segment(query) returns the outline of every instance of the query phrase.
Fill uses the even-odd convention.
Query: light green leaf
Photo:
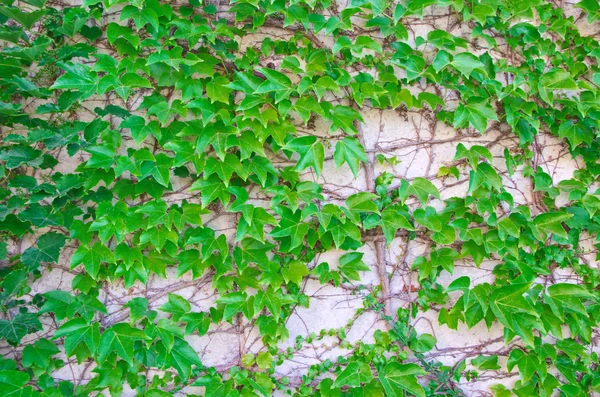
[[[294,260],[289,263],[287,267],[282,268],[282,274],[286,283],[292,282],[298,285],[300,285],[304,277],[308,275],[309,271],[306,265],[298,260]]]
[[[14,370],[2,370],[0,373],[0,387],[4,396],[7,397],[24,397],[31,396],[32,390],[31,386],[25,386],[30,379],[30,376],[26,372]]]
[[[476,367],[480,370],[497,370],[502,367],[498,364],[498,356],[494,355],[486,356],[480,355],[471,361],[471,364]]]
[[[47,12],[47,10],[38,10],[30,12],[24,11],[16,7],[12,7],[0,6],[0,13],[22,25],[25,29],[30,30],[36,22],[40,20]]]
[[[370,269],[362,260],[364,254],[359,252],[351,252],[347,253],[340,257],[339,262],[338,270],[343,274],[350,280],[360,280],[359,272],[369,271]]]
[[[554,98],[554,91],[559,90],[575,90],[578,88],[576,83],[572,78],[569,72],[561,69],[556,69],[548,72],[541,76],[538,83],[538,88],[541,98],[548,103],[551,104]]]
[[[404,391],[408,392],[418,397],[426,397],[425,391],[418,381],[417,376],[428,374],[422,368],[415,364],[402,364],[395,362],[390,362],[379,375],[379,378],[386,392],[386,395],[390,397],[404,397]]]
[[[414,194],[419,200],[423,205],[427,202],[429,196],[433,196],[440,199],[439,191],[429,180],[421,177],[415,177],[413,181],[408,190],[408,194]]]
[[[332,120],[332,124],[330,128],[330,132],[336,131],[338,129],[342,129],[345,133],[353,135],[358,133],[358,132],[354,124],[356,122],[364,122],[364,121],[360,113],[353,109],[349,107],[341,105],[336,105],[333,111]]]
[[[336,378],[333,386],[340,388],[344,386],[355,388],[361,387],[363,383],[364,384],[368,383],[373,379],[373,375],[371,369],[369,365],[365,363],[351,362]]]
[[[117,323],[108,329],[103,333],[98,345],[99,362],[103,362],[107,359],[108,355],[114,352],[121,358],[128,362],[129,364],[133,364],[134,342],[137,341],[146,341],[152,339],[141,330],[125,323]]]
[[[393,207],[387,207],[381,214],[381,218],[380,223],[388,245],[389,245],[394,238],[395,234],[398,229],[402,229],[410,231],[414,231],[415,230],[405,213],[399,211]]]
[[[468,78],[474,69],[483,69],[484,65],[476,56],[470,53],[463,52],[455,55],[453,60],[451,63],[461,74]]]
[[[301,156],[295,168],[297,171],[301,171],[311,166],[319,177],[323,169],[324,157],[324,149],[322,144],[316,136],[304,136],[302,137],[294,138],[284,146],[284,150],[292,151],[297,153]]]
[[[363,147],[358,139],[350,137],[346,137],[342,140],[337,142],[334,154],[334,160],[337,168],[340,168],[346,162],[355,177],[358,175],[361,161],[367,164],[368,160]]]
[[[81,244],[71,258],[70,267],[72,269],[81,264],[83,265],[90,276],[95,279],[98,275],[101,263],[113,261],[113,253],[105,246],[101,242],[97,242],[91,247]]]
[[[489,120],[498,121],[496,113],[492,106],[483,98],[472,97],[464,104],[460,103],[455,112],[454,119],[454,128],[466,128],[469,124],[482,133],[487,129],[488,122]]]
[[[573,214],[564,212],[550,212],[546,213],[540,214],[533,219],[533,224],[540,232],[545,233],[552,233],[564,238],[569,238],[561,223],[573,217]]]
[[[160,310],[172,314],[173,321],[178,321],[182,316],[191,311],[191,306],[187,299],[184,298],[179,295],[168,293],[168,301],[160,307]]]

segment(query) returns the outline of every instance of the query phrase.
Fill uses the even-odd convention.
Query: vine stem
[[[390,296],[389,280],[386,268],[385,257],[385,240],[381,238],[373,240],[375,249],[377,274],[381,284],[381,291],[383,307],[383,313],[387,318],[392,318],[392,310],[389,298]],[[356,119],[355,123],[358,133],[357,137],[363,147],[368,152],[367,156],[368,162],[362,164],[365,171],[366,183],[367,191],[375,193],[375,174],[374,169],[375,155],[375,151],[367,149],[362,123]],[[357,110],[359,110],[355,102],[351,105]],[[389,325],[389,322],[385,322]]]

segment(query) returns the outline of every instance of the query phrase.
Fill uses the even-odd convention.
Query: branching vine
[[[157,0],[4,0],[0,5],[0,261],[0,389],[7,397],[129,395],[152,397],[175,395],[227,397],[263,395],[326,396],[589,396],[600,392],[598,232],[600,228],[599,144],[600,8],[597,1],[495,0],[351,0],[345,3],[322,0],[161,1]],[[445,346],[440,331],[462,338],[476,326],[489,331],[485,339]]]

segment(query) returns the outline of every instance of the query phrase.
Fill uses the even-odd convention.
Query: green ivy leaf
[[[332,120],[332,124],[330,130],[332,132],[338,129],[342,129],[345,133],[353,135],[359,133],[354,125],[354,121],[364,122],[362,115],[355,110],[349,107],[341,105],[336,105],[333,111]]]
[[[333,386],[339,388],[346,386],[354,388],[359,388],[364,384],[368,383],[373,379],[373,375],[371,369],[369,365],[365,363],[351,362],[346,367],[336,378]]]
[[[563,228],[561,224],[572,217],[573,217],[573,214],[560,212],[550,212],[546,213],[540,214],[533,219],[533,223],[535,227],[539,232],[544,233],[551,233],[564,238],[569,238],[566,232]]]
[[[547,288],[548,295],[547,300],[552,310],[559,318],[564,319],[565,311],[576,313],[584,317],[588,316],[586,309],[581,301],[582,299],[594,301],[597,301],[597,298],[581,285],[562,283],[552,285]]]
[[[224,206],[229,203],[231,194],[227,189],[227,188],[220,178],[216,175],[212,175],[205,180],[204,179],[198,180],[193,183],[189,189],[191,191],[202,191],[201,200],[203,209],[218,198]]]
[[[324,114],[323,109],[319,103],[315,98],[307,96],[303,96],[298,99],[294,104],[294,108],[305,124],[308,122],[311,116],[311,113],[314,113],[322,115]]]
[[[82,93],[82,97],[85,98],[95,94],[98,89],[98,79],[94,72],[91,71],[90,68],[80,64],[62,64],[61,67],[64,68],[67,72],[58,78],[50,88],[54,90],[76,90]]]
[[[558,135],[562,138],[566,138],[569,142],[572,150],[573,149],[583,142],[589,145],[591,144],[594,138],[593,131],[586,125],[582,122],[574,123],[570,120],[568,120],[560,124],[558,131]]]
[[[25,386],[28,382],[30,380],[30,376],[26,373],[21,371],[13,370],[2,370],[0,373],[0,386],[3,390],[3,394],[7,397],[16,397],[29,396],[33,395],[33,390],[31,386]]]
[[[338,141],[335,148],[334,157],[335,164],[338,169],[345,163],[348,165],[355,177],[357,177],[361,161],[367,164],[368,160],[365,151],[358,139],[350,137],[346,137],[342,140]]]
[[[484,371],[489,370],[498,370],[502,368],[498,363],[498,356],[494,355],[486,356],[480,355],[471,361],[471,364],[476,367],[480,370]]]
[[[538,86],[540,97],[549,104],[552,104],[554,97],[554,91],[559,90],[574,90],[578,88],[575,82],[567,71],[560,69],[554,69],[542,75],[539,80]]]
[[[489,120],[498,121],[498,119],[495,111],[489,103],[485,99],[472,97],[464,104],[460,103],[455,112],[454,119],[454,128],[463,128],[468,126],[468,124],[472,125],[475,129],[482,133],[487,129],[488,122]]]
[[[323,169],[324,157],[324,149],[322,144],[316,136],[304,136],[293,139],[285,145],[283,149],[289,151],[296,152],[301,156],[295,168],[298,171],[302,171],[311,166],[319,177]]]
[[[273,365],[273,359],[272,355],[268,352],[259,352],[256,358],[256,362],[259,368],[264,369],[271,368]]]
[[[121,358],[130,364],[133,364],[134,344],[135,341],[147,341],[151,339],[148,335],[145,334],[142,330],[135,328],[128,324],[124,323],[117,323],[105,331],[100,339],[98,347],[98,358],[99,362],[103,362],[107,359],[108,355],[114,352]]]
[[[174,345],[169,354],[164,353],[165,367],[171,366],[177,370],[180,376],[184,379],[190,378],[192,371],[192,366],[201,366],[202,364],[198,355],[184,339],[175,337],[174,341]]]
[[[388,245],[391,243],[395,236],[395,234],[398,229],[402,229],[410,231],[414,231],[415,230],[408,218],[405,214],[392,207],[389,207],[382,211],[380,224],[382,228],[384,235]]]
[[[229,82],[226,78],[222,76],[218,76],[207,83],[206,87],[206,91],[208,96],[212,102],[220,102],[225,104],[229,104],[229,97],[232,90],[228,86]]]
[[[410,340],[409,345],[411,349],[415,352],[420,353],[428,352],[434,348],[436,343],[437,343],[437,339],[433,335],[424,333]]]
[[[28,248],[22,255],[22,262],[29,268],[36,268],[43,262],[57,262],[61,250],[65,243],[66,239],[64,235],[52,232],[43,235],[38,239],[37,248],[33,247]]]
[[[372,193],[366,192],[361,192],[349,196],[346,200],[346,204],[348,208],[349,218],[352,218],[353,221],[357,223],[361,222],[360,214],[374,213],[379,214],[379,211],[376,204],[374,200],[379,196]]]
[[[531,305],[522,295],[530,288],[530,284],[526,283],[519,283],[498,288],[494,290],[490,296],[490,308],[503,325],[523,338],[526,344],[532,345],[533,339],[531,332],[531,327],[525,320],[529,317],[535,319],[539,316],[535,309]]]
[[[455,55],[453,60],[451,63],[461,74],[467,78],[469,78],[473,70],[477,69],[484,70],[484,65],[475,55],[466,52],[462,52]]]
[[[429,196],[433,196],[440,199],[439,191],[430,181],[424,178],[420,177],[416,177],[408,189],[408,194],[414,194],[419,200],[424,205],[428,200]]]
[[[10,169],[16,168],[24,164],[34,167],[39,166],[42,162],[42,152],[26,145],[15,145],[8,148],[8,150],[0,151],[0,159],[6,161],[6,167]]]
[[[43,338],[36,341],[32,344],[25,347],[23,351],[22,361],[24,366],[29,367],[36,366],[40,368],[47,368],[51,361],[52,356],[59,353],[59,349],[55,345],[55,344],[46,339]]]
[[[418,397],[426,397],[425,391],[418,381],[417,376],[425,375],[428,373],[416,364],[402,364],[395,362],[391,362],[379,373],[379,378],[385,390],[387,396],[398,397],[403,397],[405,391],[413,394]]]
[[[359,272],[369,271],[370,269],[362,260],[364,254],[359,252],[350,252],[340,257],[339,262],[338,270],[346,277],[351,280],[360,280]]]
[[[29,313],[18,313],[12,320],[0,319],[0,338],[3,338],[13,344],[18,344],[24,336],[42,329],[42,326],[36,315]]]
[[[30,30],[36,22],[37,22],[46,14],[47,10],[38,10],[30,12],[27,12],[15,7],[10,7],[2,6],[0,9],[0,13],[22,25],[25,29]]]
[[[160,310],[172,314],[173,321],[178,321],[184,315],[191,311],[191,306],[189,302],[184,298],[178,295],[168,293],[168,302],[164,304],[160,307]]]
[[[308,275],[309,271],[305,264],[296,260],[289,263],[288,267],[282,268],[282,274],[286,283],[292,282],[298,285],[300,285],[304,277]]]
[[[66,353],[68,357],[75,353],[77,349],[83,346],[92,354],[95,354],[98,348],[100,341],[100,336],[99,323],[96,322],[91,324],[83,318],[77,317],[61,325],[53,335],[54,340],[65,336],[64,344]]]
[[[105,246],[101,242],[96,242],[91,248],[85,245],[80,245],[71,258],[70,267],[72,269],[81,264],[83,265],[90,276],[95,279],[98,275],[101,263],[106,262],[111,262],[113,258],[113,253]]]

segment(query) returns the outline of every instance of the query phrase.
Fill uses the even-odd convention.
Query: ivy
[[[81,4],[31,0],[21,2],[5,1],[0,7],[0,129],[0,261],[0,384],[6,396],[175,395],[227,397],[282,394],[298,396],[459,396],[485,392],[498,396],[587,396],[600,391],[600,364],[595,349],[600,318],[600,275],[597,268],[600,195],[598,187],[600,47],[590,32],[600,15],[597,1],[582,0],[564,10],[549,2],[413,0],[353,0],[344,6],[328,0],[291,1],[243,0],[226,5],[194,0],[178,3],[155,0],[86,0]],[[317,315],[322,291],[352,301],[348,323],[324,330],[318,316],[338,321],[337,304]],[[444,332],[463,338],[472,327],[490,330],[490,340],[453,348],[445,359]],[[225,345],[227,360],[218,364],[210,354],[216,343]],[[369,315],[375,322],[357,339],[356,331]],[[309,313],[311,324],[294,325],[302,312]],[[325,349],[307,362],[307,349]],[[454,151],[436,152],[442,143]],[[446,28],[434,21],[447,18]]]

